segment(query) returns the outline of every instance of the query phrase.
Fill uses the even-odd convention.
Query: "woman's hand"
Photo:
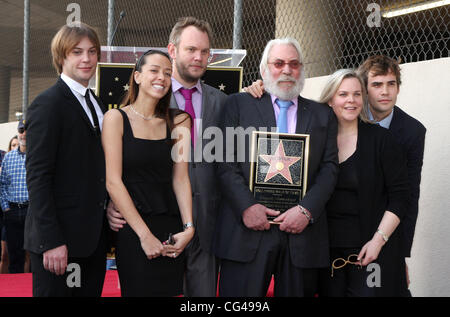
[[[192,239],[195,231],[193,227],[188,227],[185,231],[177,233],[178,234],[173,235],[173,238],[175,242],[176,243],[172,245],[168,244],[164,244],[164,253],[163,255],[174,258],[181,254],[188,244]]]
[[[152,259],[156,258],[161,255],[164,251],[164,246],[153,234],[149,233],[144,236],[144,237],[140,239],[141,245],[142,248],[146,255],[148,259]]]
[[[385,242],[380,234],[376,233],[375,234],[372,239],[364,245],[360,252],[358,256],[358,260],[361,261],[361,266],[366,266],[378,258],[378,256],[382,248],[386,242]]]

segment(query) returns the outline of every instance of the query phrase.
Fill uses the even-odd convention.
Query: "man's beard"
[[[192,76],[189,72],[187,67],[184,65],[180,63],[176,63],[176,65],[177,71],[180,77],[185,81],[189,83],[193,83],[198,81],[204,74],[206,70],[206,68],[204,69],[203,70],[201,74],[197,77]]]
[[[276,80],[274,80],[268,69],[266,72],[266,76],[263,76],[264,89],[269,93],[283,100],[291,100],[298,97],[303,89],[305,80],[304,72],[301,72],[300,78],[297,81],[293,76],[282,75]],[[286,90],[279,88],[278,83],[282,81],[291,81],[295,84],[288,90]]]

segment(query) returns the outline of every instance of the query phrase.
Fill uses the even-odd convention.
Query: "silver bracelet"
[[[183,230],[185,230],[189,228],[190,227],[194,227],[194,224],[191,222],[187,222],[189,223],[185,223],[183,226]]]
[[[305,215],[308,220],[309,223],[312,224],[314,223],[314,219],[312,218],[311,217],[305,209],[304,207],[299,204],[298,205],[300,209],[300,212]]]
[[[376,232],[380,234],[383,238],[384,241],[387,242],[389,238],[388,237],[384,232],[379,229],[378,228]]]

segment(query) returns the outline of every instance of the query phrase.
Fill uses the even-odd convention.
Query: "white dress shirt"
[[[94,123],[91,112],[85,100],[85,96],[87,88],[63,73],[62,72],[61,78],[69,87],[74,95],[80,103],[82,107],[87,115],[93,127],[94,127]],[[95,98],[92,95],[92,93],[89,93],[90,99],[95,108],[99,123],[100,129],[101,131],[102,129],[103,117],[103,113]]]

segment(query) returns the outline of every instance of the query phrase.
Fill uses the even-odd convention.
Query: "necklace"
[[[144,120],[148,120],[146,121],[153,119],[156,115],[154,114],[150,116],[147,117],[140,113],[136,111],[134,107],[132,106],[134,105],[130,105],[131,110],[137,115],[144,119]]]

